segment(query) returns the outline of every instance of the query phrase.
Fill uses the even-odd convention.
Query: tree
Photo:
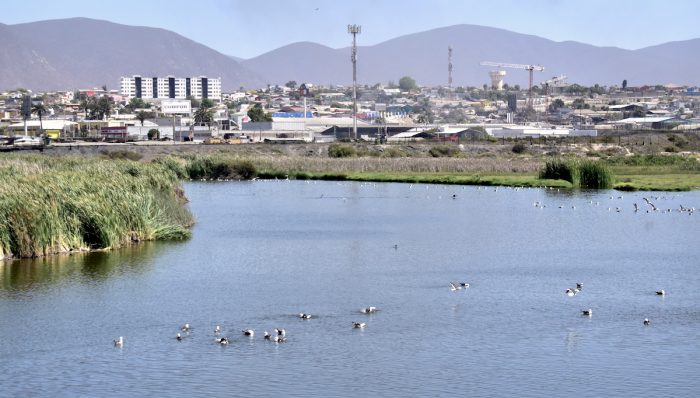
[[[624,79],[622,83],[622,88],[623,90],[627,88],[627,84],[628,84],[626,79]]]
[[[549,107],[549,111],[551,112],[555,111],[560,108],[563,108],[565,105],[564,101],[561,99],[557,98],[551,103]]]
[[[158,129],[150,129],[147,134],[148,141],[149,140],[158,140],[160,137],[160,133]]]
[[[297,85],[297,82],[292,80],[286,83],[285,86],[291,89],[291,90],[295,90]]]
[[[199,108],[200,106],[200,101],[199,101],[195,98],[191,96],[188,96],[186,99],[191,101],[191,107],[194,108]]]
[[[584,99],[582,98],[578,98],[573,101],[572,106],[575,109],[587,109],[591,106],[587,104],[586,104]]]
[[[206,124],[210,127],[214,119],[213,115],[213,111],[209,108],[201,107],[197,109],[194,115],[194,119],[195,123],[200,124]]]
[[[142,126],[143,126],[145,119],[149,118],[150,116],[150,114],[146,112],[142,111],[141,111],[136,114],[136,119],[140,121],[141,125]]]
[[[126,106],[130,111],[134,111],[136,109],[140,109],[149,108],[150,104],[147,103],[140,98],[136,97],[133,97]]]
[[[99,120],[103,120],[105,117],[110,115],[113,107],[113,101],[111,97],[105,96],[101,96],[97,102],[97,113]]]
[[[40,102],[37,103],[32,105],[31,109],[31,113],[35,113],[38,115],[40,122],[40,129],[43,135],[44,130],[43,129],[43,123],[42,116],[47,113],[47,108]]]
[[[214,107],[214,101],[208,98],[204,98],[201,102],[200,107],[203,108],[210,108]]]
[[[410,77],[408,76],[404,76],[399,79],[399,88],[403,91],[409,91],[413,90],[417,88],[416,81]]]
[[[249,109],[247,113],[248,117],[250,118],[251,122],[272,122],[272,117],[270,113],[263,110],[262,106],[258,104]]]

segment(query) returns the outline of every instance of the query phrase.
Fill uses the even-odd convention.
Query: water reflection
[[[25,259],[0,262],[0,290],[13,291],[27,291],[39,287],[60,283],[64,281],[81,281],[88,282],[103,281],[115,274],[122,274],[126,273],[141,274],[147,271],[152,264],[152,260],[170,244],[166,243],[146,242],[141,244],[111,251],[84,253],[78,253],[31,259]]]

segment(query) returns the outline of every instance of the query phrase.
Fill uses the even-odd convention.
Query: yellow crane
[[[544,71],[544,67],[539,65],[516,64],[495,62],[487,61],[480,62],[480,66],[492,66],[502,68],[506,68],[523,69],[529,71],[529,77],[528,100],[528,106],[532,107],[532,95],[533,75],[533,71]]]

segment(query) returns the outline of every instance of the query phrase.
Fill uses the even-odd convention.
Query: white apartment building
[[[138,75],[134,75],[130,77],[121,77],[120,86],[120,91],[121,95],[131,98],[154,99],[185,99],[190,96],[200,100],[206,98],[218,101],[221,101],[221,78],[209,78],[205,76],[181,78],[172,76],[162,77],[155,77],[149,78]]]

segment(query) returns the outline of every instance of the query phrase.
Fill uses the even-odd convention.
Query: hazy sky
[[[10,24],[81,16],[131,25],[158,27],[171,30],[226,54],[249,58],[293,42],[312,41],[335,48],[344,47],[352,43],[347,31],[347,23],[362,24],[362,32],[358,38],[359,45],[371,45],[402,35],[457,24],[472,24],[497,27],[517,32],[535,35],[557,41],[572,40],[600,46],[612,46],[633,49],[674,41],[700,37],[700,0],[493,0],[489,1],[455,0],[214,0],[22,0],[3,2],[0,22]]]

